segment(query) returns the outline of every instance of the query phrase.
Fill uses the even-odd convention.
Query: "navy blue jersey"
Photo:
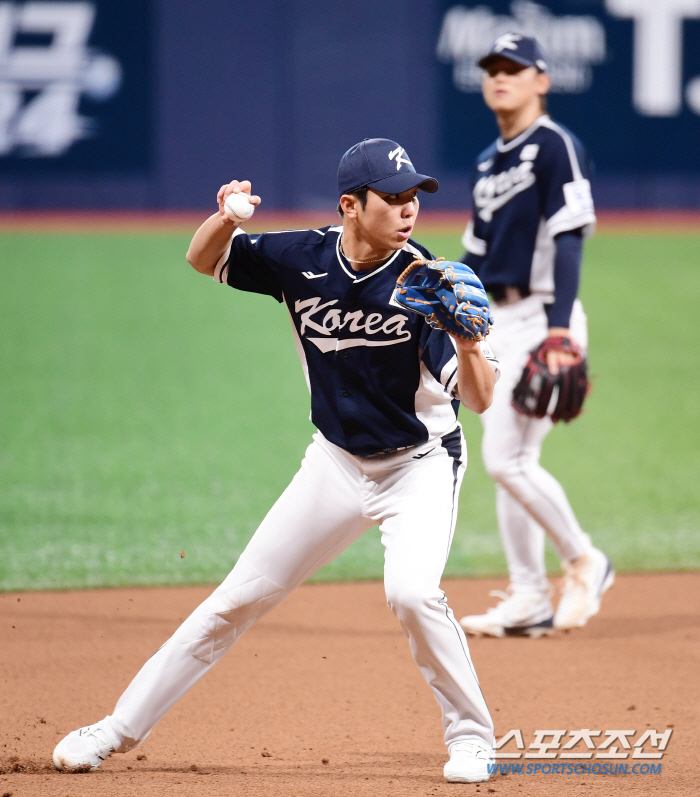
[[[355,272],[340,253],[341,225],[314,229],[248,234],[237,228],[229,251],[216,266],[214,279],[235,288],[269,295],[286,304],[291,317],[297,345],[311,395],[311,420],[328,440],[351,453],[362,456],[413,446],[445,434],[455,427],[458,408],[456,351],[450,335],[427,325],[423,317],[390,304],[398,276],[415,258],[433,259],[427,249],[412,241],[373,271]],[[489,347],[484,344],[481,349],[493,360]]]
[[[583,147],[574,135],[543,114],[523,133],[507,143],[499,139],[478,157],[472,180],[472,218],[462,240],[466,250],[479,260],[468,260],[488,290],[507,285],[521,286],[542,295],[547,303],[554,300],[555,286],[554,280],[555,236],[563,232],[582,229],[587,236],[594,230],[595,216],[590,187],[588,161]]]

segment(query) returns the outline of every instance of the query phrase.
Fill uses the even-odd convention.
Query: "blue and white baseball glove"
[[[484,340],[493,322],[489,312],[489,301],[482,284],[471,268],[460,262],[437,260],[430,261],[416,260],[399,277],[393,297],[394,302],[404,308],[423,315],[431,326],[441,328],[455,337],[475,341]]]

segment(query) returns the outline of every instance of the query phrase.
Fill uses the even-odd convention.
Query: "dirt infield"
[[[95,774],[69,775],[54,772],[49,762],[53,746],[66,732],[106,715],[136,670],[208,592],[209,588],[129,589],[55,593],[8,593],[0,596],[0,717],[0,796],[83,797],[101,795],[253,795],[284,797],[291,795],[550,795],[694,795],[698,794],[700,718],[700,573],[619,577],[600,614],[585,629],[544,639],[474,639],[469,644],[500,737],[510,729],[521,729],[527,746],[538,729],[637,730],[633,743],[645,730],[674,728],[658,774],[499,774],[483,785],[445,785],[440,774],[445,758],[437,705],[411,659],[405,638],[385,603],[381,583],[305,585],[243,637],[232,652],[168,714],[144,745],[126,755],[112,757]],[[448,580],[444,586],[457,615],[486,608],[489,589],[504,587],[503,580]]]
[[[105,211],[52,210],[34,211],[0,211],[0,232],[35,232],[111,233],[119,232],[193,233],[206,217],[209,211],[202,209],[185,211]],[[597,211],[599,232],[608,233],[657,234],[663,233],[688,234],[700,234],[700,211],[666,210],[603,210]],[[273,211],[260,209],[245,227],[249,232],[261,232],[267,230],[316,227],[338,223],[338,215],[331,209],[324,211]],[[459,235],[463,233],[468,217],[466,211],[443,211],[422,209],[416,227],[416,236],[439,233]]]

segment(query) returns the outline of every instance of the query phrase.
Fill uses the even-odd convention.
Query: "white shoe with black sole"
[[[521,636],[538,637],[551,634],[553,630],[553,609],[551,604],[549,591],[519,588],[509,585],[507,592],[493,591],[489,594],[502,599],[495,607],[489,608],[485,614],[465,616],[459,622],[466,633],[476,636],[480,635],[497,637],[512,636]]]

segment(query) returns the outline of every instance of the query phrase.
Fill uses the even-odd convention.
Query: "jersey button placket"
[[[353,308],[357,306],[359,297],[362,291],[362,285],[359,285],[354,281],[348,288],[345,299],[347,307]]]

